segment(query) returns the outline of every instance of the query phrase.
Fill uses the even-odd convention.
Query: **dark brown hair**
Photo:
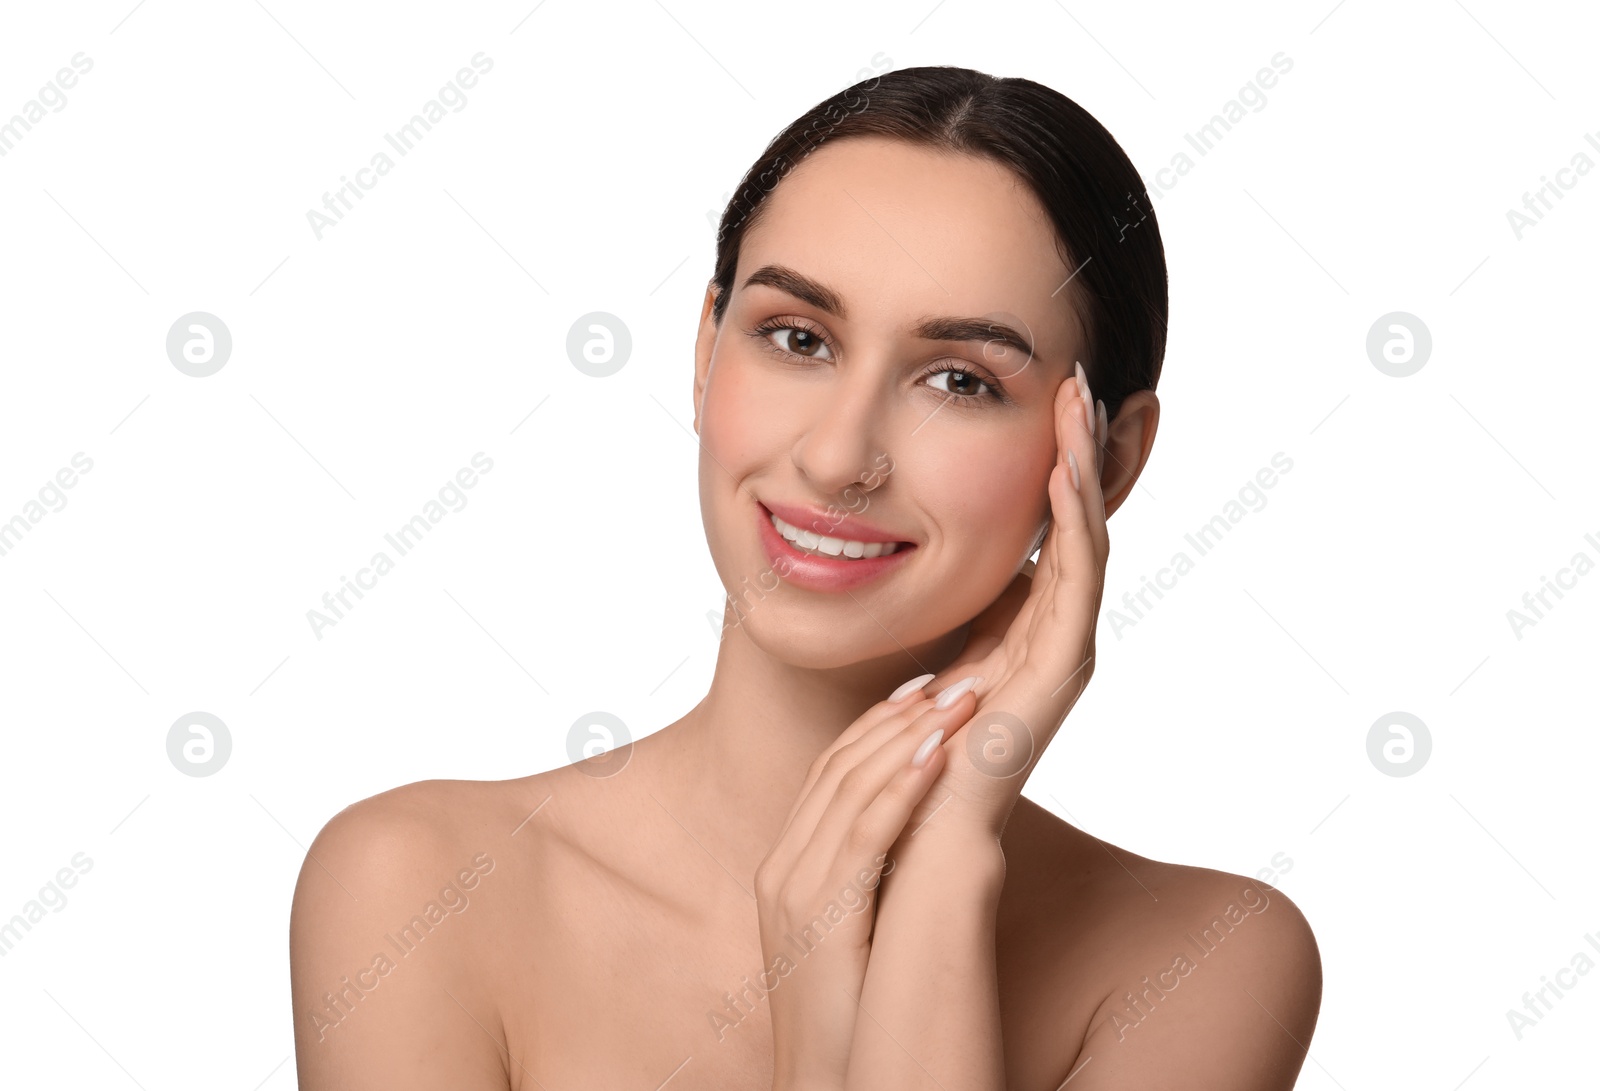
[[[1024,78],[1000,78],[958,66],[926,66],[899,70],[861,81],[817,104],[779,133],[747,172],[724,211],[718,228],[713,316],[719,326],[730,301],[742,237],[759,218],[768,196],[785,175],[825,141],[868,135],[893,138],[926,147],[987,158],[1008,167],[1029,186],[1052,220],[1063,261],[1076,272],[1061,298],[1074,308],[1087,340],[1082,363],[1096,394],[1114,418],[1128,393],[1156,387],[1165,351],[1168,312],[1167,273],[1160,233],[1144,185],[1125,152],[1107,130],[1079,105],[1055,90]]]

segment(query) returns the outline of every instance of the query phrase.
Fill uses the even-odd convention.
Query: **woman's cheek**
[[[727,358],[715,360],[709,374],[703,397],[700,440],[706,451],[730,471],[737,473],[736,467],[751,456],[760,443],[764,427],[770,428],[772,413],[759,411],[763,394],[753,370],[732,355]]]
[[[1016,422],[1012,419],[1005,428],[975,429],[961,436],[946,428],[936,438],[939,442],[924,445],[916,474],[923,483],[939,482],[943,525],[982,528],[981,537],[995,545],[1010,537],[1030,538],[1047,511],[1046,487],[1054,453],[1042,454],[1035,445],[1020,449],[1016,439]]]

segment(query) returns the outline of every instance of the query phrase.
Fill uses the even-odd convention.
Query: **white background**
[[[80,51],[94,68],[0,160],[0,521],[18,514],[78,451],[94,466],[0,561],[4,688],[0,920],[18,912],[79,851],[93,861],[66,898],[0,959],[1,1076],[100,1087],[281,1089],[294,1084],[286,919],[305,845],[347,803],[415,779],[509,779],[566,763],[568,725],[602,708],[645,735],[692,708],[709,684],[721,596],[698,514],[691,399],[693,336],[724,199],[773,134],[818,100],[874,71],[941,63],[1036,79],[1078,100],[1116,135],[1148,182],[1186,149],[1195,167],[1154,201],[1170,266],[1172,308],[1160,434],[1142,485],[1112,520],[1106,609],[1161,567],[1279,451],[1294,461],[1266,499],[1136,624],[1117,633],[1102,618],[1097,673],[1026,793],[1096,835],[1145,855],[1253,875],[1280,853],[1293,865],[1274,880],[1315,926],[1327,984],[1302,1088],[1517,1088],[1589,1080],[1600,973],[1588,975],[1518,1040],[1505,1014],[1600,935],[1600,887],[1593,872],[1598,574],[1587,575],[1518,639],[1506,615],[1581,552],[1600,562],[1592,431],[1599,386],[1592,329],[1599,172],[1585,176],[1520,240],[1506,216],[1600,132],[1593,25],[1576,6],[1478,0],[1377,4],[829,3],[782,11],[685,1],[330,5],[297,0],[116,3],[7,5],[0,19],[0,120],[15,112]],[[305,216],[481,50],[494,63],[467,98],[319,241]],[[306,617],[481,450],[494,466],[418,547],[319,640]],[[218,315],[234,338],[227,366],[205,380],[181,375],[164,351],[173,321],[194,310]],[[632,356],[611,378],[586,377],[565,356],[568,328],[590,311],[614,313],[632,330]],[[225,721],[233,753],[216,775],[183,776],[166,755],[168,727],[195,709]],[[1367,358],[1367,330],[1394,310],[1426,322],[1433,354],[1410,378],[1387,377]],[[1368,728],[1395,709],[1427,724],[1432,757],[1411,776],[1385,776],[1367,756]],[[1207,156],[1185,143],[1280,51],[1294,66]]]

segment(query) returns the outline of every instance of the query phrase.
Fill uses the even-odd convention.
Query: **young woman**
[[[307,854],[291,914],[291,965],[299,1076],[303,1090],[392,1089],[916,1088],[1073,1091],[1151,1086],[1261,1091],[1292,1088],[1316,1022],[1321,987],[1318,948],[1302,914],[1282,893],[1238,875],[1147,859],[1069,826],[1019,791],[1092,675],[1110,515],[1130,493],[1154,445],[1167,312],[1165,255],[1138,176],[1115,140],[1078,105],[1042,85],[945,66],[896,71],[823,101],[778,136],[745,177],[724,215],[695,349],[693,408],[704,528],[729,604],[711,691],[681,719],[605,757],[506,782],[425,781],[365,799],[333,817]]]

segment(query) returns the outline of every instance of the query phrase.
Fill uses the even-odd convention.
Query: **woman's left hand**
[[[952,824],[998,837],[1020,794],[1021,786],[1093,675],[1096,629],[1109,547],[1099,469],[1103,425],[1095,428],[1096,406],[1080,371],[1057,387],[1054,403],[1058,460],[1048,480],[1052,519],[1036,565],[1029,561],[1005,592],[972,622],[963,652],[922,689],[929,696],[961,678],[979,675],[976,714],[944,743],[946,767],[907,825],[915,830],[931,817],[930,827]]]

